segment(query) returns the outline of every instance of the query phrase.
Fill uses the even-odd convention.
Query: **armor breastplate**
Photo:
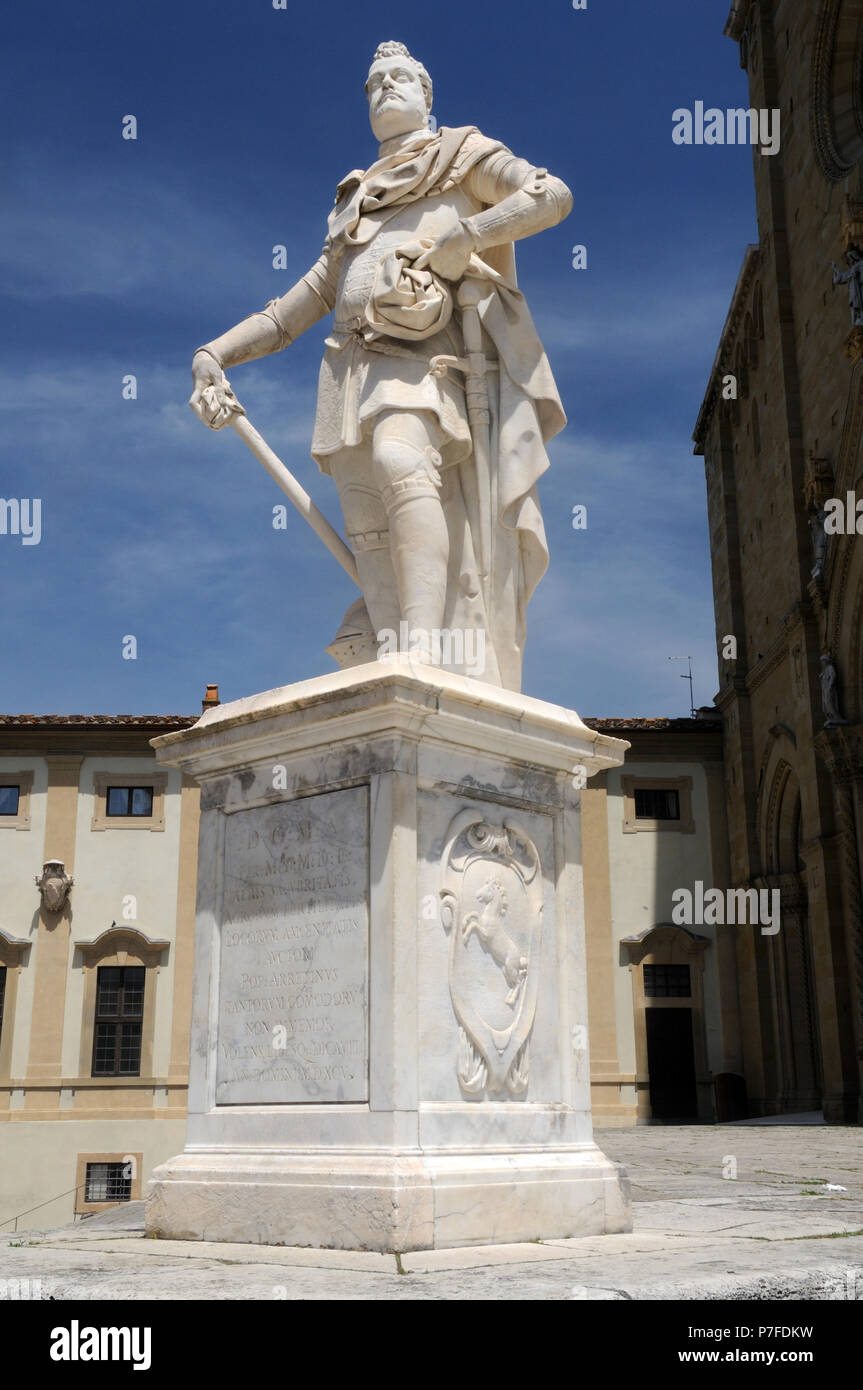
[[[348,322],[362,316],[371,295],[379,262],[393,249],[419,238],[436,239],[452,227],[456,219],[473,215],[479,207],[460,187],[436,198],[425,198],[405,206],[388,218],[387,210],[380,212],[381,230],[368,242],[359,246],[347,246],[342,262],[335,306],[335,321]]]

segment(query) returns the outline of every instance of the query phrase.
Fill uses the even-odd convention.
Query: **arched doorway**
[[[755,946],[762,1011],[762,1037],[765,1066],[765,1101],[769,1113],[802,1112],[821,1109],[823,1090],[805,864],[802,855],[802,808],[799,781],[790,757],[792,741],[784,729],[772,730],[773,743],[761,785],[765,788],[760,805],[761,858],[766,871],[756,880],[756,887],[779,891],[781,908],[780,931],[774,935],[755,934]]]

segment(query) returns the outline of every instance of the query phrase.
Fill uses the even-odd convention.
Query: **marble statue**
[[[851,315],[852,327],[863,327],[863,253],[853,244],[847,252],[846,258],[849,268],[844,272],[833,262],[833,284],[849,284],[849,303]]]
[[[237,432],[363,592],[328,650],[344,669],[206,708],[196,725],[153,739],[158,764],[179,769],[199,786],[201,807],[186,1147],[153,1171],[147,1198],[147,1233],[162,1238],[397,1252],[590,1236],[631,1230],[630,1183],[592,1138],[581,799],[589,778],[621,766],[628,744],[586,726],[575,712],[520,693],[527,604],[548,560],[536,483],[548,465],[546,443],[566,423],[551,371],[515,277],[513,242],[561,222],[573,204],[566,186],[472,127],[431,129],[432,80],[401,43],[383,43],[375,54],[365,87],[379,157],[340,183],[321,258],[290,291],[194,354],[192,406],[208,425]],[[331,312],[310,453],[340,492],[346,538],[340,537],[248,420],[224,372],[281,349]]]
[[[822,711],[825,716],[825,727],[830,728],[846,724],[847,720],[842,716],[839,703],[838,678],[836,667],[829,653],[823,653],[820,659],[822,668],[820,676]]]
[[[535,484],[548,465],[546,445],[566,421],[547,358],[516,280],[513,242],[558,224],[573,208],[567,186],[472,126],[431,130],[432,82],[424,67],[398,42],[378,46],[366,82],[371,127],[380,149],[370,168],[352,170],[339,185],[321,257],[291,290],[194,353],[192,406],[211,428],[222,428],[239,408],[224,370],[282,350],[329,313],[334,315],[320,371],[312,456],[336,484],[364,599],[349,611],[346,627],[353,663],[378,657],[383,632],[408,632],[410,649],[422,660],[465,674],[455,643],[442,661],[441,633],[482,631],[485,682],[520,691],[527,604],[547,565],[548,553]]]

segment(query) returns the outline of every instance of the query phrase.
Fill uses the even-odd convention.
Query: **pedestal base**
[[[155,1170],[147,1211],[147,1234],[166,1238],[398,1252],[594,1235],[631,1230],[629,1182],[620,1169],[591,1144],[582,1150],[503,1154],[391,1155],[251,1155],[247,1153],[185,1154]]]

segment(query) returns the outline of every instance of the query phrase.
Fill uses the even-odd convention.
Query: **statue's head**
[[[432,81],[423,65],[411,56],[405,45],[392,41],[379,44],[370,68],[365,88],[368,99],[371,128],[380,143],[397,136],[428,127],[433,97]]]

